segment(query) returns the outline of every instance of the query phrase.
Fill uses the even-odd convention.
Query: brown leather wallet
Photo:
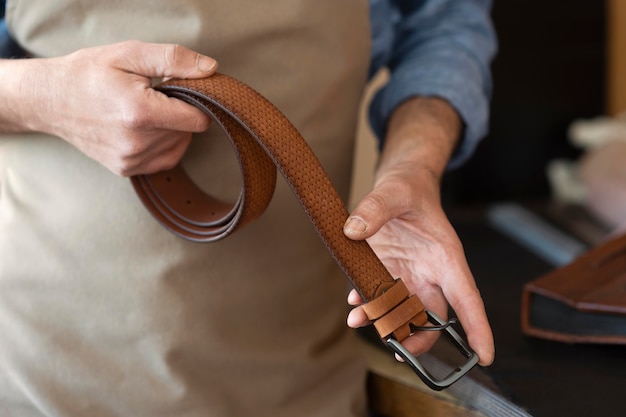
[[[226,134],[238,156],[243,184],[239,199],[233,204],[226,203],[204,193],[187,175],[181,166],[157,174],[136,176],[131,179],[137,193],[146,207],[163,226],[180,237],[197,242],[211,242],[224,237],[261,215],[272,197],[277,169],[281,172],[327,248],[366,303],[364,309],[382,339],[397,353],[402,356],[432,388],[440,389],[453,383],[475,365],[478,359],[453,329],[431,312],[427,311],[419,298],[411,294],[401,280],[392,277],[365,241],[349,240],[343,233],[343,225],[348,216],[346,208],[316,156],[297,130],[275,106],[253,89],[231,77],[219,73],[205,79],[195,80],[173,80],[156,87],[159,91],[198,107],[215,120]],[[439,380],[432,377],[400,343],[413,332],[425,328],[443,330],[468,360],[466,365],[453,370],[447,377]]]
[[[523,289],[521,308],[521,326],[524,333],[530,336],[568,343],[587,343],[626,344],[626,234],[613,239],[585,253],[566,266],[554,270],[526,284]]]

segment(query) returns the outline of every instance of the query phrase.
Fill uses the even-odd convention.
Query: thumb
[[[401,210],[397,206],[396,201],[388,190],[383,187],[379,187],[371,192],[359,202],[348,218],[343,228],[344,234],[349,238],[355,240],[361,240],[369,238],[377,232],[387,222],[401,214]]]
[[[215,59],[177,44],[167,44],[149,43],[138,41],[128,41],[121,44],[123,56],[133,58],[124,60],[124,69],[140,75],[156,78],[170,78],[191,79],[208,77],[217,71],[218,64]]]

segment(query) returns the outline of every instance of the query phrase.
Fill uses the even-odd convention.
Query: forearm
[[[376,175],[377,182],[389,175],[399,175],[410,178],[414,176],[432,179],[438,185],[451,157],[459,143],[463,126],[460,117],[451,105],[445,100],[434,97],[414,97],[404,102],[396,108],[388,123],[385,143]]]
[[[380,3],[389,5],[388,16],[393,16],[393,9],[401,17],[395,24],[382,25],[378,39],[379,51],[376,68],[386,66],[390,73],[389,81],[376,94],[371,104],[369,114],[372,127],[379,139],[384,142],[390,117],[398,105],[415,96],[430,97],[440,97],[448,101],[458,113],[463,121],[463,135],[446,168],[453,169],[459,166],[469,158],[478,143],[486,134],[488,126],[488,106],[491,93],[490,63],[496,50],[496,40],[490,17],[490,0],[429,0],[417,2],[408,2],[401,0],[391,0]],[[384,16],[385,9],[376,13]]]

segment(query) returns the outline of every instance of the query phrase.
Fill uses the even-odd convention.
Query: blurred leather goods
[[[626,235],[621,235],[588,251],[563,267],[554,270],[526,284],[523,289],[521,307],[521,326],[525,335],[568,343],[626,344]]]

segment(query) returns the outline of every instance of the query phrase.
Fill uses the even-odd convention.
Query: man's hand
[[[441,207],[440,198],[440,177],[453,150],[461,128],[458,116],[446,102],[438,99],[416,99],[402,105],[393,116],[388,129],[388,135],[373,189],[354,209],[344,227],[344,233],[351,239],[366,239],[394,277],[401,277],[411,292],[419,296],[427,308],[442,317],[447,317],[448,303],[452,306],[469,338],[469,343],[479,356],[481,365],[489,365],[494,359],[493,338],[480,295],[466,261],[462,245]],[[402,342],[415,355],[426,352],[434,343],[436,335],[431,332],[419,332]],[[348,302],[356,307],[348,315],[348,326],[359,327],[369,323],[360,305],[362,301],[355,290],[349,294]]]
[[[152,88],[153,79],[183,78],[187,79],[208,77],[216,71],[218,64],[215,60],[178,45],[166,44],[153,44],[136,41],[127,41],[122,43],[85,49],[61,57],[44,59],[0,60],[0,75],[4,80],[0,89],[0,132],[37,131],[48,133],[62,138],[118,175],[127,176],[157,172],[175,166],[182,157],[189,144],[192,132],[202,132],[208,128],[210,120],[202,111],[177,99],[170,98]]]

